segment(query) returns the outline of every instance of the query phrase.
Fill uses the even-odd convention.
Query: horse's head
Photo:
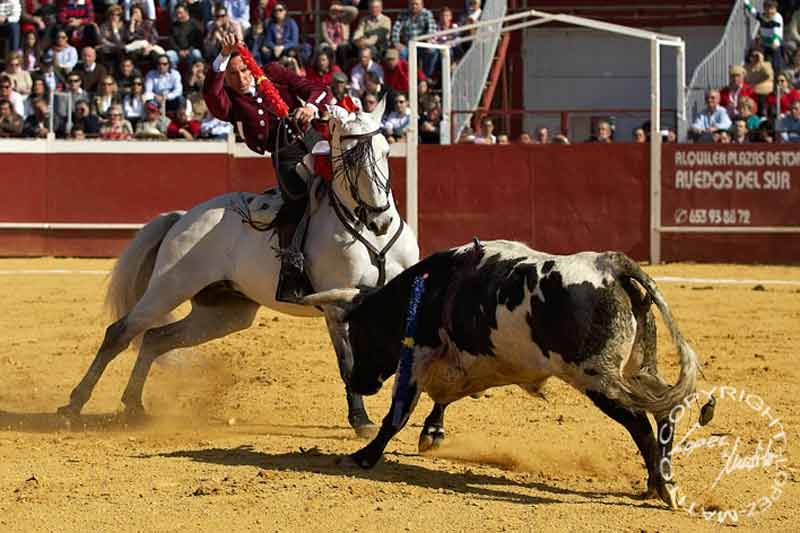
[[[371,231],[380,236],[388,232],[395,212],[390,187],[388,158],[390,147],[381,130],[381,120],[386,104],[382,101],[372,113],[359,110],[351,113],[339,106],[332,106],[330,126],[331,136],[331,152],[334,180],[333,187],[340,201]]]

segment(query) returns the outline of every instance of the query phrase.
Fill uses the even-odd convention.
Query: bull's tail
[[[113,321],[117,320],[128,314],[144,293],[149,283],[155,264],[157,253],[162,242],[167,233],[182,215],[182,212],[172,212],[159,215],[146,224],[136,235],[117,261],[111,273],[105,300],[106,306]]]
[[[633,380],[629,383],[632,406],[658,415],[665,415],[674,407],[695,391],[697,376],[701,366],[698,356],[685,339],[679,329],[661,292],[652,278],[643,271],[639,265],[623,254],[614,254],[614,261],[615,269],[619,277],[635,280],[646,292],[658,308],[676,346],[680,356],[680,373],[677,381],[672,387],[652,387],[652,381],[646,380],[641,381]]]

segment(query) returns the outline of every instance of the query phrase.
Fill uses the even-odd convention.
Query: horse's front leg
[[[425,420],[418,442],[418,449],[420,453],[439,448],[443,442],[445,438],[444,419],[444,415],[447,404],[443,404],[435,403],[431,412]]]
[[[353,357],[348,336],[348,325],[336,317],[337,309],[326,309],[325,316],[327,326],[337,356],[337,360],[341,377],[344,383],[348,408],[348,421],[359,437],[364,438],[369,438],[375,435],[377,427],[370,419],[365,408],[362,396],[353,392],[349,385],[353,367]]]
[[[351,462],[363,468],[372,468],[381,458],[388,443],[406,424],[418,401],[421,392],[416,379],[411,375],[408,380],[403,379],[400,372],[396,378],[390,410],[384,419],[376,437],[366,446],[350,456],[345,464]]]

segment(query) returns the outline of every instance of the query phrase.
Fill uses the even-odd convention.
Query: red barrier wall
[[[420,242],[423,254],[469,241],[473,236],[521,240],[539,249],[555,253],[570,253],[580,250],[621,250],[639,260],[647,259],[649,251],[649,163],[647,146],[630,144],[608,145],[586,144],[569,146],[518,145],[485,147],[472,145],[424,146],[420,148],[419,191]],[[236,158],[222,154],[0,154],[0,188],[0,222],[143,222],[166,210],[186,209],[214,195],[235,190],[260,191],[276,182],[269,158]],[[664,260],[739,261],[800,263],[800,240],[797,235],[665,235],[661,252]],[[77,256],[111,256],[120,253],[133,231],[76,231],[0,230],[0,256],[58,255]],[[392,186],[402,214],[405,206],[405,159],[390,158]],[[665,181],[675,169],[666,164],[675,153],[665,146]]]

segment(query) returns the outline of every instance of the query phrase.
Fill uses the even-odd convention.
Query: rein
[[[339,163],[340,167],[339,173],[343,173],[351,194],[357,205],[355,212],[358,219],[363,221],[367,213],[378,215],[390,209],[390,201],[387,200],[386,204],[382,206],[372,206],[361,198],[359,193],[357,176],[352,175],[354,165],[369,162],[374,169],[376,163],[371,145],[364,142],[381,133],[380,128],[370,132],[361,134],[341,135],[340,141],[355,139],[357,143],[354,147],[342,152],[337,156],[331,158],[332,162]],[[379,182],[379,186],[389,194],[390,188],[388,176],[385,186]],[[370,174],[370,179],[377,181],[375,177]]]

